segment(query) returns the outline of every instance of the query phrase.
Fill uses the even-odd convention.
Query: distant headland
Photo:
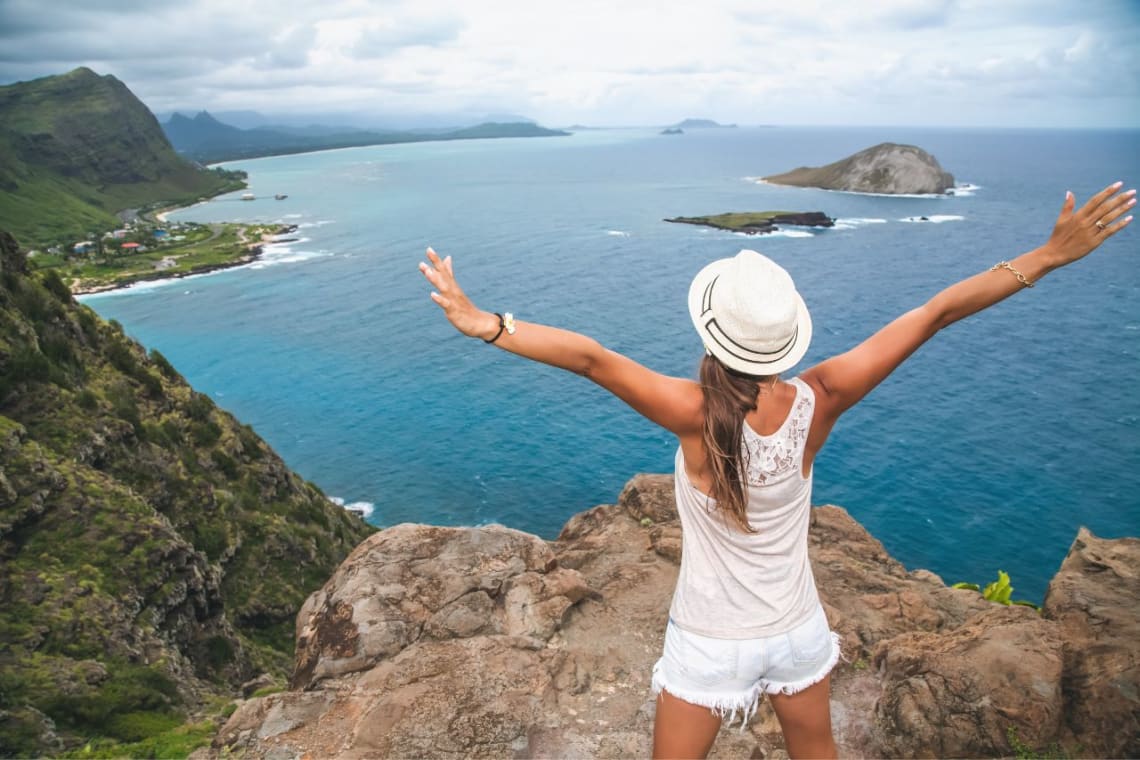
[[[687,118],[680,122],[671,126],[671,128],[682,129],[730,128],[736,128],[737,124],[721,124],[711,119]]]
[[[801,167],[788,172],[764,177],[764,181],[774,184],[868,193],[891,194],[943,194],[954,187],[954,176],[944,170],[932,155],[915,146],[890,143],[882,143],[821,167]]]

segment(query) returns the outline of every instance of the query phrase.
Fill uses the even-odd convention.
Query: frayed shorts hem
[[[818,670],[812,674],[792,682],[782,682],[762,678],[753,685],[742,690],[696,690],[677,683],[670,683],[663,670],[661,660],[653,666],[651,691],[657,696],[663,691],[685,702],[707,708],[722,719],[726,719],[730,725],[735,722],[737,713],[741,714],[740,726],[742,730],[757,709],[762,694],[776,694],[793,695],[821,682],[834,668],[841,657],[840,636],[834,632],[829,632],[832,646],[829,655],[822,661]]]

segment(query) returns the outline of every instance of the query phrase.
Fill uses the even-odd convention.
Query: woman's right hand
[[[1063,266],[1084,257],[1106,240],[1127,226],[1132,221],[1132,216],[1121,219],[1122,215],[1135,204],[1135,189],[1119,193],[1123,183],[1117,182],[1095,195],[1079,210],[1074,212],[1075,198],[1069,191],[1052,234],[1045,247],[1049,252],[1053,266]]]
[[[432,300],[442,308],[446,317],[453,326],[464,335],[489,340],[499,332],[499,320],[496,315],[478,309],[462,290],[455,279],[451,256],[441,259],[430,246],[425,253],[430,263],[421,262],[419,266],[420,271],[436,290],[431,293]]]

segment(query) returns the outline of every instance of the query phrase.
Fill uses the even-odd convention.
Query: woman
[[[812,367],[788,382],[780,377],[805,355],[812,332],[811,317],[786,271],[753,250],[708,264],[694,279],[689,292],[689,312],[706,348],[698,382],[660,375],[580,334],[479,310],[457,285],[450,257],[441,260],[431,248],[419,269],[436,290],[430,295],[456,329],[518,355],[585,375],[679,438],[675,486],[685,548],[661,658],[654,667],[653,685],[658,694],[654,733],[654,757],[705,757],[725,716],[741,710],[746,721],[762,693],[769,694],[791,757],[836,757],[829,712],[829,673],[838,658],[838,638],[829,631],[806,555],[813,463],[836,421],[939,330],[1030,286],[1053,270],[1080,259],[1130,223],[1135,190],[1121,193],[1119,181],[1093,197],[1078,211],[1069,192],[1051,236],[1045,245],[946,288],[924,305],[901,316],[855,348]]]

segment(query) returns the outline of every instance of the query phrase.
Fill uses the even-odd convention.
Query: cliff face
[[[0,234],[0,756],[22,756],[51,751],[93,734],[135,740],[149,727],[173,723],[208,694],[229,694],[251,676],[267,672],[283,679],[292,649],[292,623],[298,607],[372,529],[293,474],[258,436],[190,387],[157,351],[148,355],[120,329],[74,301],[56,275],[31,276],[12,236]]]
[[[803,167],[781,174],[764,177],[765,181],[776,184],[870,193],[901,194],[941,194],[954,186],[954,177],[949,173],[944,171],[935,158],[925,151],[915,146],[883,143],[822,167]]]
[[[203,170],[175,154],[153,114],[118,80],[81,67],[69,73],[0,87],[0,229],[7,229],[25,244],[51,242],[86,235],[92,230],[114,223],[114,211],[163,200],[192,199],[227,188],[228,180],[219,173]]]
[[[571,518],[555,542],[497,526],[465,529],[402,525],[377,533],[357,548],[325,586],[308,600],[298,616],[294,691],[247,701],[233,714],[206,755],[271,758],[332,757],[648,757],[655,701],[650,691],[651,668],[659,654],[682,547],[670,476],[641,476],[632,479],[614,506],[600,506]],[[842,757],[994,757],[1046,752],[1051,756],[1136,756],[1140,749],[1140,599],[1140,540],[1103,541],[1082,530],[1049,590],[1044,611],[987,603],[978,592],[948,588],[932,572],[908,572],[840,507],[813,509],[809,549],[815,575],[831,625],[842,636],[844,659],[832,674],[833,724]],[[724,726],[711,757],[785,757],[778,721],[766,701],[745,730]]]

